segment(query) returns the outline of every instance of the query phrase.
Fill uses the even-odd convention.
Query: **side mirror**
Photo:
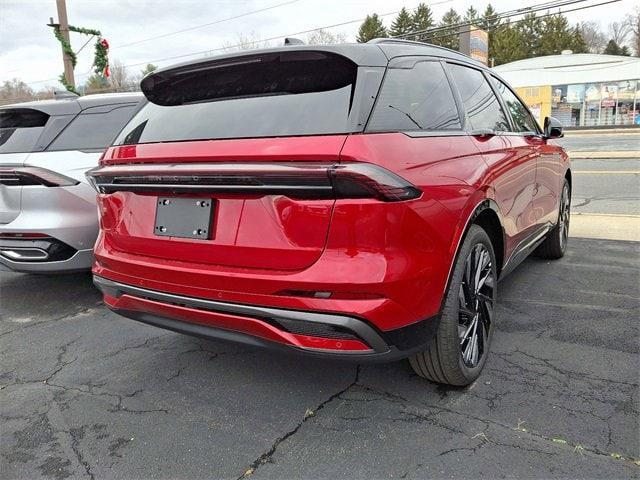
[[[554,117],[545,117],[544,124],[544,137],[548,139],[562,138],[564,136],[562,123]]]

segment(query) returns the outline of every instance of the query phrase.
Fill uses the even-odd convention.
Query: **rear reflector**
[[[296,198],[320,199],[325,198],[372,198],[387,202],[408,200],[420,197],[420,190],[402,178],[379,166],[365,163],[325,164],[302,162],[287,163],[195,164],[132,165],[98,167],[87,172],[87,177],[99,193],[111,193],[119,191],[144,192],[253,194],[266,195],[284,195]]]
[[[0,239],[4,238],[15,239],[36,239],[49,238],[49,235],[41,233],[25,232],[2,232],[0,235]]]
[[[48,187],[71,186],[79,184],[77,180],[65,176],[49,170],[40,167],[18,166],[4,166],[0,168],[0,184],[8,186],[26,186],[39,185]]]

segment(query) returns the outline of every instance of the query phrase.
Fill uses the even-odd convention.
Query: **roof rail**
[[[423,46],[424,45],[431,45],[424,42],[413,41],[404,39],[396,38],[375,38],[365,43],[373,44],[388,43],[392,43],[407,44]]]
[[[423,46],[440,49],[455,53],[464,56],[468,56],[456,50],[441,46],[429,43],[409,40],[397,38],[375,38],[365,43],[374,44],[399,44],[419,46]]]

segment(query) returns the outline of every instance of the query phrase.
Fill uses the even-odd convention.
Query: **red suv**
[[[210,58],[161,69],[144,78],[140,85],[148,101],[128,124],[89,176],[99,193],[100,233],[95,249],[94,279],[110,309],[136,320],[182,333],[359,362],[409,359],[416,373],[437,382],[465,386],[478,376],[486,360],[494,328],[497,282],[535,249],[546,258],[561,258],[567,245],[571,180],[567,154],[547,140],[563,135],[557,120],[546,119],[544,132],[507,84],[483,65],[449,49],[405,41],[379,40],[366,44],[327,46],[295,45]]]

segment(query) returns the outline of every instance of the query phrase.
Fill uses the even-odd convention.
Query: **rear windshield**
[[[210,66],[205,69],[201,68],[158,79],[144,92],[151,102],[144,106],[116,139],[116,144],[125,144],[212,139],[245,138],[341,133],[353,131],[349,119],[357,74],[357,65],[342,56],[323,52],[278,52],[278,53],[235,59],[235,63]]]
[[[17,108],[13,109],[6,109],[0,110],[0,153],[24,153],[33,151],[38,139],[42,133],[49,118],[47,114],[38,110],[25,108]]]

